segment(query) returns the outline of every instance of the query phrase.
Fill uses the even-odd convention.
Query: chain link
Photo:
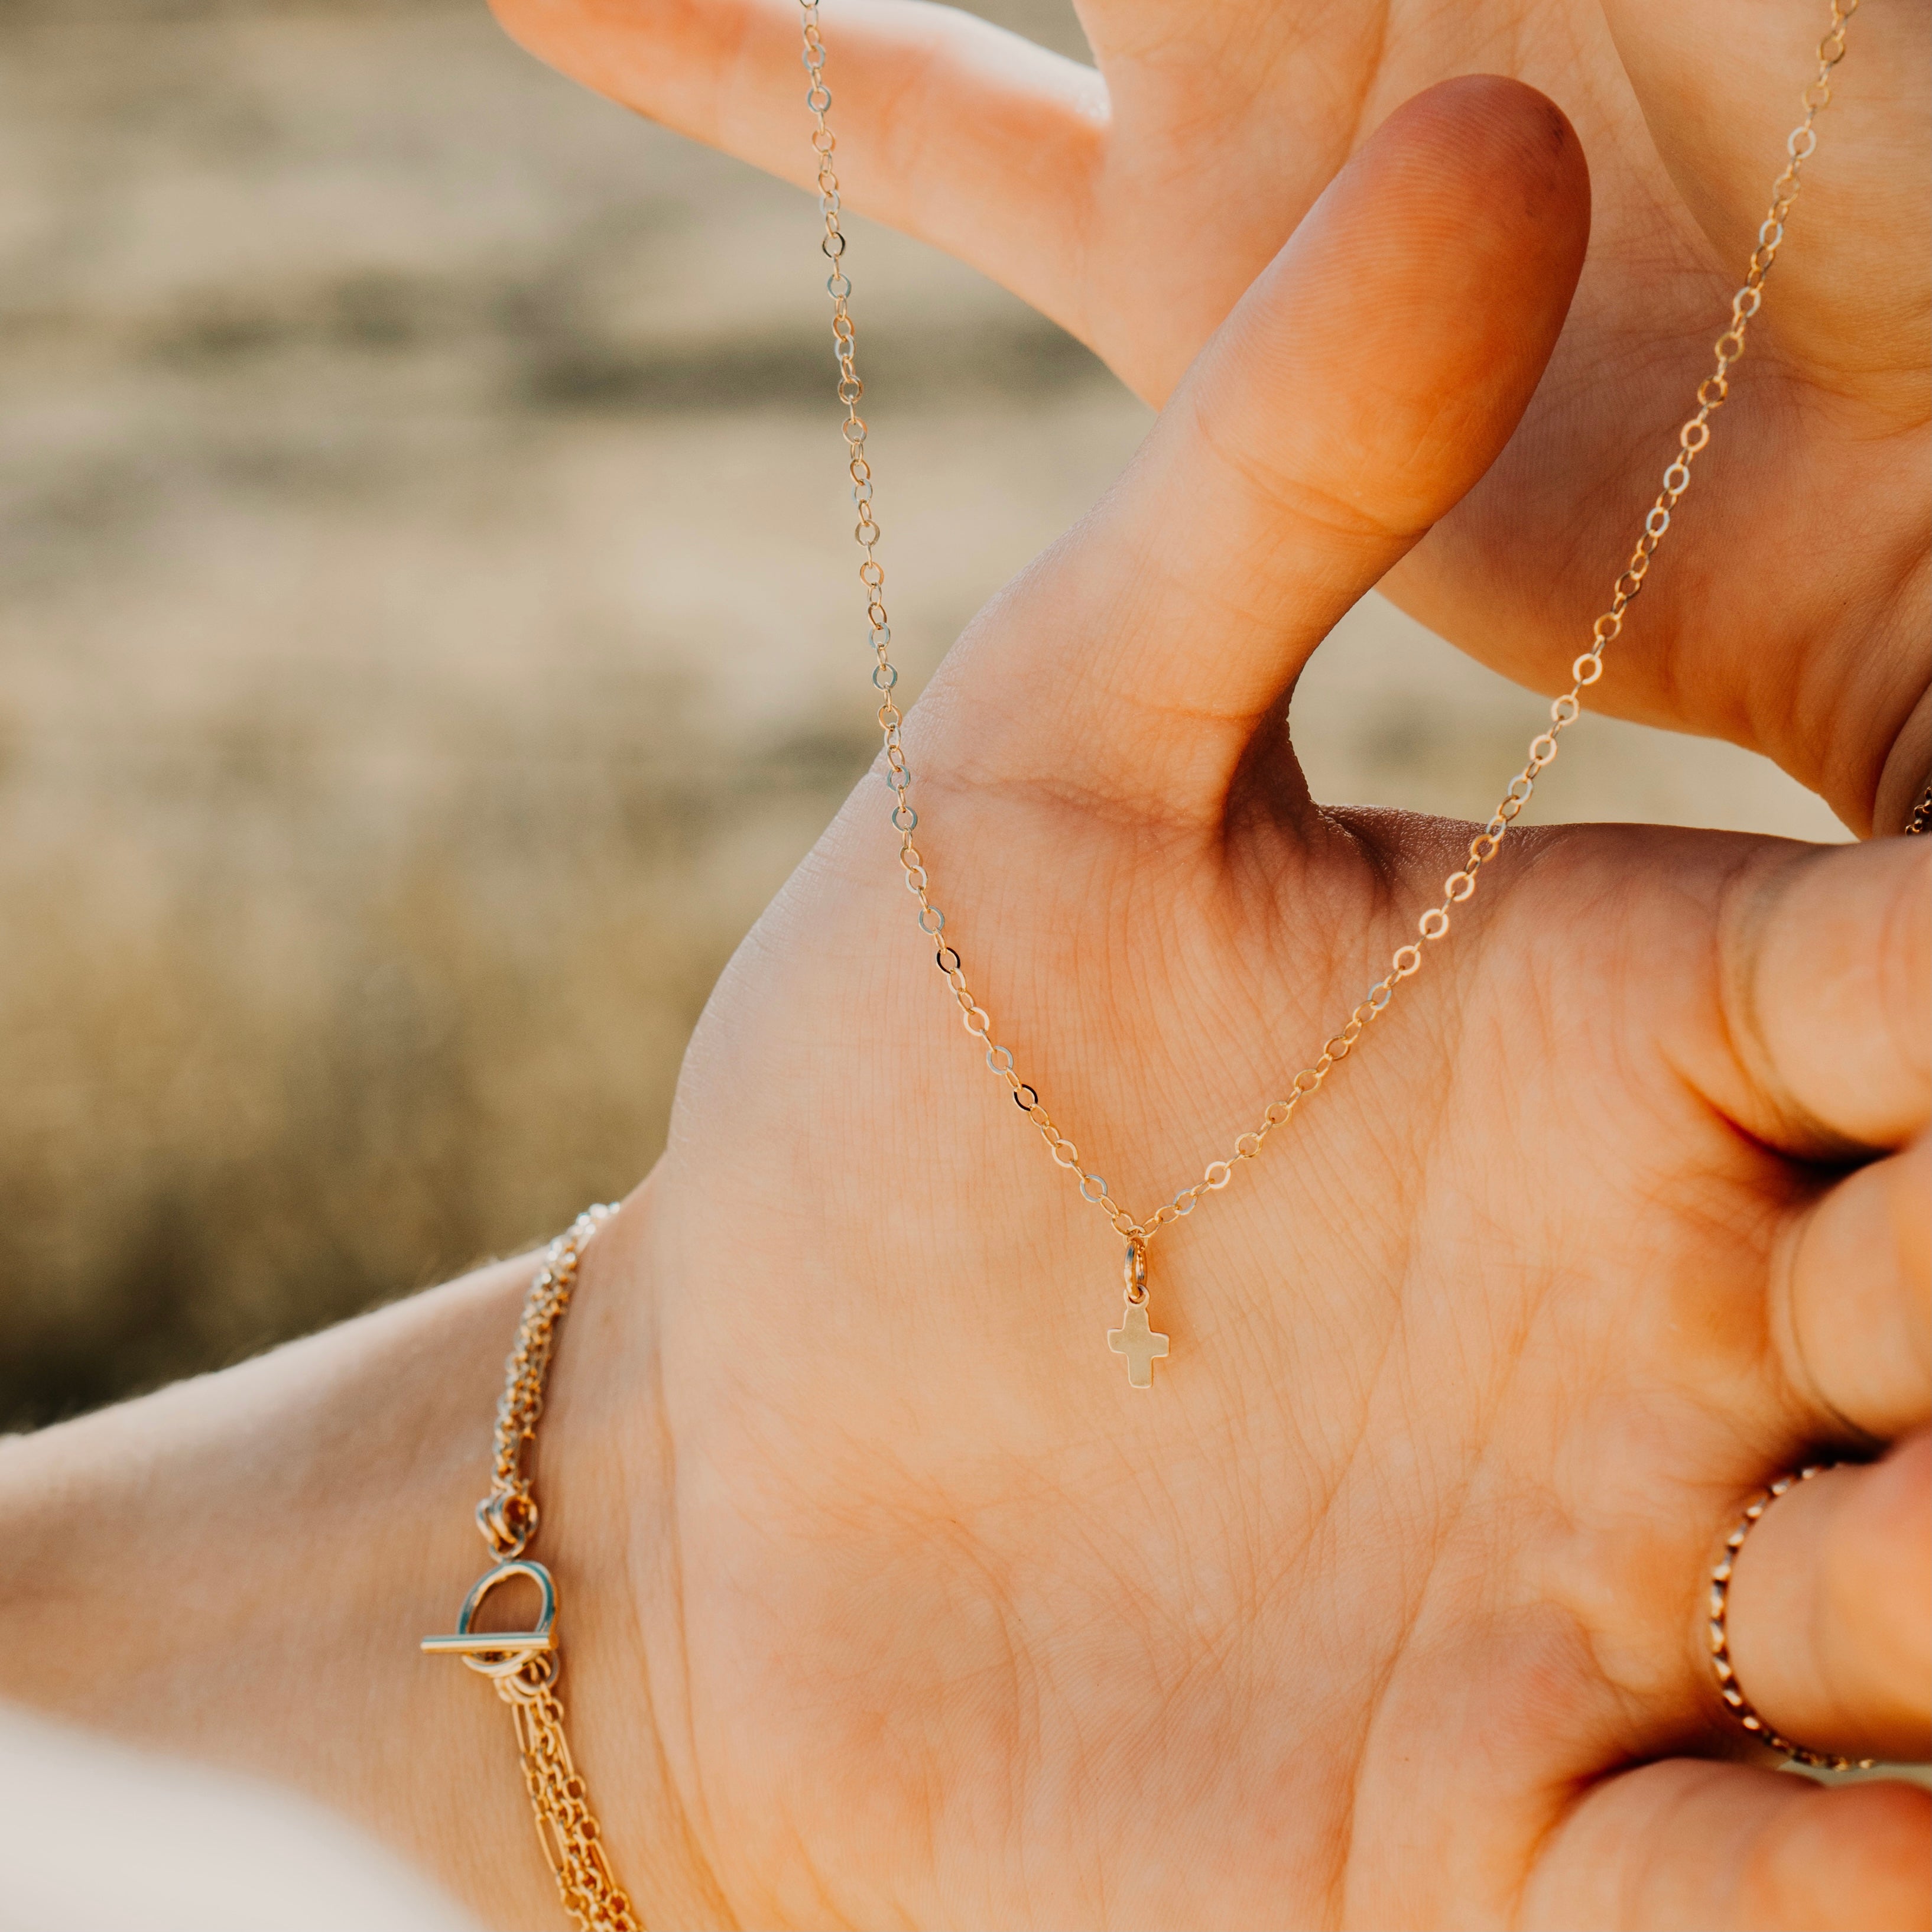
[[[554,1652],[530,1661],[516,1676],[497,1679],[498,1693],[512,1708],[526,1784],[540,1844],[557,1884],[560,1901],[578,1932],[644,1932],[643,1922],[612,1871],[603,1843],[601,1825],[590,1807],[585,1783],[574,1766],[564,1727],[564,1708],[551,1688],[557,1667]]]
[[[532,1444],[544,1408],[544,1391],[559,1322],[572,1299],[583,1248],[614,1209],[597,1205],[579,1216],[569,1231],[552,1242],[529,1292],[514,1345],[506,1365],[506,1383],[496,1408],[490,1493],[476,1509],[478,1526],[492,1553],[500,1560],[519,1557],[536,1533],[540,1515],[525,1466],[526,1445]]]
[[[1904,829],[1904,836],[1924,836],[1932,823],[1932,783],[1929,783],[1922,790]]]
[[[1415,938],[1396,948],[1384,973],[1251,1130],[1238,1136],[1227,1157],[1210,1160],[1200,1176],[1142,1220],[1125,1210],[1054,1122],[1035,1087],[1023,1078],[973,992],[913,836],[920,822],[900,734],[904,716],[892,696],[898,680],[877,548],[880,539],[861,400],[839,191],[818,0],[800,0],[803,44],[824,253],[832,268],[827,283],[848,458],[872,652],[884,767],[904,883],[916,902],[918,929],[935,944],[934,962],[948,983],[965,1028],[1084,1201],[1101,1209],[1117,1234],[1143,1246],[1161,1228],[1191,1213],[1203,1196],[1226,1188],[1240,1163],[1256,1160],[1270,1132],[1286,1124],[1391,1003],[1396,986],[1420,970],[1427,948],[1448,935],[1453,910],[1474,894],[1480,868],[1493,860],[1558,749],[1558,738],[1582,712],[1582,693],[1603,676],[1604,650],[1617,639],[1711,435],[1712,418],[1730,397],[1730,372],[1743,353],[1749,326],[1762,305],[1764,282],[1785,239],[1785,223],[1800,188],[1802,165],[1816,147],[1815,118],[1831,100],[1831,74],[1845,53],[1845,28],[1859,0],[1832,0],[1830,28],[1816,47],[1817,72],[1802,95],[1804,116],[1786,139],[1786,157],[1726,327],[1714,344],[1714,368],[1696,390],[1696,408],[1678,430],[1676,449],[1607,607],[1592,624],[1588,646],[1572,662],[1572,686],[1551,704],[1548,729],[1538,734],[1486,826],[1470,843],[1466,864],[1444,880],[1442,900],[1419,916]]]

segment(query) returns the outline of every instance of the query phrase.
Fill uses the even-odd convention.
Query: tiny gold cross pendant
[[[1126,1358],[1130,1386],[1144,1388],[1152,1386],[1152,1362],[1169,1354],[1169,1338],[1164,1334],[1150,1330],[1146,1306],[1146,1252],[1144,1243],[1138,1238],[1129,1243],[1124,1269],[1126,1306],[1120,1328],[1107,1332],[1109,1349]]]
[[[1121,1328],[1108,1332],[1108,1348],[1126,1358],[1130,1385],[1138,1388],[1148,1388],[1152,1385],[1152,1364],[1154,1359],[1166,1357],[1169,1352],[1169,1338],[1164,1334],[1150,1331],[1146,1308],[1143,1304],[1130,1304],[1126,1310]]]

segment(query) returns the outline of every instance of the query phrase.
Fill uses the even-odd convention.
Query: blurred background
[[[864,766],[874,746],[811,202],[577,90],[514,50],[476,0],[0,0],[0,1272],[8,1284],[0,1426],[30,1425],[237,1356],[532,1240],[633,1184],[658,1150],[682,1044],[724,959]],[[983,598],[1092,502],[1144,431],[1148,416],[1081,349],[995,289],[920,247],[855,223],[852,260],[899,652],[914,690]],[[1324,647],[1295,697],[1296,734],[1318,796],[1484,816],[1544,709],[1370,598]],[[1571,739],[1538,816],[1659,820],[1842,837],[1822,806],[1747,754],[1597,719]],[[1079,33],[1060,0],[1010,0],[983,10],[1072,52]]]

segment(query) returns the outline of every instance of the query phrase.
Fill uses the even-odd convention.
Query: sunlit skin
[[[1932,1803],[1897,1784],[1826,1791],[1767,1768],[1721,1712],[1704,1658],[1704,1574],[1739,1505],[1774,1472],[1834,1448],[1879,1459],[1819,1478],[1776,1507],[1744,1550],[1730,1616],[1738,1671],[1772,1722],[1818,1747],[1905,1758],[1932,1746],[1932,1281],[1928,1281],[1932,853],[1916,840],[1838,851],[1664,828],[1588,827],[1514,835],[1445,942],[1292,1126],[1152,1250],[1152,1313],[1172,1348],[1139,1390],[1105,1338],[1120,1322],[1120,1242],[1065,1182],[963,1030],[898,879],[886,787],[871,776],[734,958],[691,1046],[664,1159],[588,1254],[540,1438],[541,1555],[558,1573],[572,1732],[619,1868],[656,1924],[1153,1926],[1898,1926],[1925,1924]],[[1424,94],[1364,143],[1213,338],[1115,490],[981,614],[912,712],[905,736],[934,896],[1002,1037],[1087,1159],[1144,1214],[1228,1150],[1354,1005],[1462,858],[1470,828],[1311,802],[1281,722],[1295,674],[1331,624],[1478,484],[1537,386],[1584,253],[1589,190],[1576,136],[1545,99],[1510,81],[1462,80]],[[22,1695],[299,1780],[388,1832],[500,1924],[547,1922],[506,1719],[482,1683],[410,1646],[449,1617],[484,1558],[467,1522],[519,1284],[508,1269],[0,1456],[0,1514],[23,1582],[0,1598],[0,1642],[47,1662]]]
[[[1382,586],[1424,622],[1515,679],[1557,691],[1648,502],[1753,243],[1830,13],[1826,0],[1403,0],[1350,7],[1305,0],[1079,0],[1098,73],[950,8],[896,0],[831,0],[825,16],[842,180],[848,205],[936,243],[1000,280],[1091,345],[1133,389],[1157,405],[1341,164],[1399,104],[1444,77],[1480,72],[1515,76],[1546,92],[1574,124],[1592,170],[1596,210],[1588,266],[1548,373],[1502,458]],[[1718,461],[1699,478],[1701,517],[1648,590],[1604,708],[1760,749],[1825,797],[1854,830],[1898,830],[1932,765],[1932,704],[1927,700],[1928,382],[1928,15],[1922,6],[1872,0],[1856,16],[1769,310]],[[494,0],[508,31],[548,62],[668,125],[802,184],[811,178],[794,0]]]
[[[1526,839],[1332,1086],[1233,1185],[1154,1244],[1154,1316],[1174,1346],[1143,1394],[1104,1343],[1118,1318],[1120,1244],[1056,1172],[962,1030],[915,931],[878,780],[868,783],[729,969],[692,1046],[665,1162],[596,1276],[677,1285],[650,1309],[670,1502],[634,1547],[641,1584],[675,1537],[681,1641],[651,1675],[674,1779],[716,1890],[742,1922],[1095,1924],[1900,1922],[1921,1907],[1925,1802],[1893,1790],[1811,1796],[1762,1772],[1672,1758],[1727,1739],[1700,1652],[1706,1552],[1753,1483],[1853,1426],[1889,1438],[1924,1425],[1929,1371],[1924,1263],[1887,1216],[1916,1216],[1923,1144],[1832,1191],[1814,1157],[1905,1146],[1926,1124],[1926,854],[1906,846],[1827,856],[1755,840],[1607,828]],[[1561,119],[1525,89],[1460,83],[1405,110],[1343,175],[1222,330],[1111,498],[998,599],[956,647],[908,730],[934,893],[1002,1035],[1090,1162],[1143,1212],[1198,1172],[1316,1051],[1458,862],[1466,830],[1312,806],[1280,728],[1282,694],[1330,623],[1472,483],[1508,436],[1561,320],[1586,220],[1584,170]],[[1932,1693],[1924,1442],[1803,1499],[1779,1526],[1785,1556],[1832,1604],[1752,1631],[1750,1567],[1733,1612],[1739,1666],[1795,1736],[1922,1755]],[[1868,1539],[1812,1570],[1797,1550],[1869,1485]]]

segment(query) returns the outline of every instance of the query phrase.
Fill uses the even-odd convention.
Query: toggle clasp
[[[424,1652],[460,1655],[469,1667],[493,1678],[504,1679],[516,1675],[536,1656],[553,1651],[557,1604],[554,1582],[545,1566],[533,1560],[518,1558],[501,1562],[478,1580],[462,1604],[454,1634],[425,1637],[419,1646]],[[536,1627],[526,1631],[477,1633],[472,1630],[472,1621],[483,1600],[495,1586],[513,1576],[526,1576],[537,1584],[541,1593],[540,1611]]]

